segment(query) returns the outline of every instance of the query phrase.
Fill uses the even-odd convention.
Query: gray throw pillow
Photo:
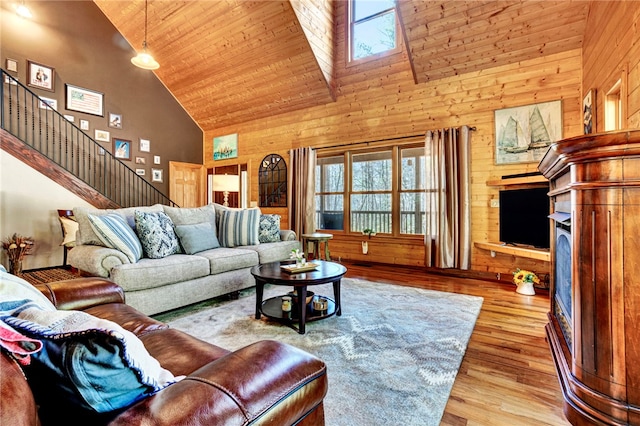
[[[220,247],[220,245],[215,233],[211,224],[207,222],[188,225],[178,225],[175,227],[175,231],[186,254],[190,255],[199,252]]]

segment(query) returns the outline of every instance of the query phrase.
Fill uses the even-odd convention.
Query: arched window
[[[259,170],[259,207],[287,207],[287,167],[285,161],[280,155],[274,154],[269,154],[261,162]]]

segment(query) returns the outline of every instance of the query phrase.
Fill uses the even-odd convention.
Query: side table
[[[306,256],[309,260],[309,254],[313,253],[313,259],[322,259],[321,244],[324,243],[324,260],[331,261],[330,253],[329,248],[329,240],[333,238],[333,234],[319,233],[311,233],[309,234],[302,234],[302,246]],[[308,248],[309,243],[311,243],[313,247],[312,251],[309,251]]]

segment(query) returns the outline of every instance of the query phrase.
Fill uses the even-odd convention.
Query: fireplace
[[[572,276],[571,272],[572,266],[572,247],[570,226],[565,225],[556,221],[555,260],[554,281],[555,285],[553,293],[554,303],[554,314],[562,331],[568,347],[572,352]]]

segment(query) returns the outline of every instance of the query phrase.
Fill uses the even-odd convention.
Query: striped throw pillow
[[[259,208],[251,208],[253,209],[235,210],[227,210],[223,211],[220,221],[219,234],[218,238],[222,247],[233,247],[259,244],[259,223],[261,212]]]
[[[127,256],[131,263],[135,263],[141,258],[143,253],[141,244],[137,236],[133,230],[122,217],[115,213],[111,213],[101,216],[97,216],[89,214],[88,217],[91,227],[102,243],[107,247],[115,249],[120,251]]]

